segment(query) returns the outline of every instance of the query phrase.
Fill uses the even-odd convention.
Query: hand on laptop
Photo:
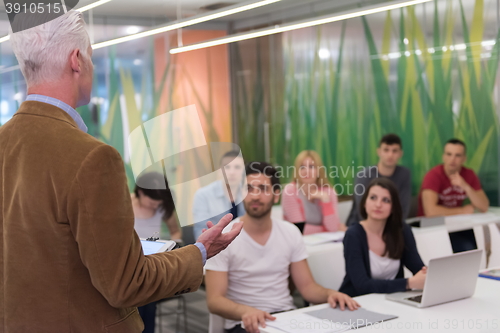
[[[242,316],[242,321],[244,325],[245,330],[249,333],[259,333],[259,326],[265,329],[266,325],[265,323],[267,319],[273,321],[277,318],[267,312],[254,308],[249,307],[248,311],[245,312]]]
[[[427,268],[425,265],[419,272],[412,277],[408,279],[408,285],[410,289],[423,289],[424,287],[427,272]]]
[[[331,306],[331,307],[336,309],[337,303],[342,311],[347,307],[348,307],[350,311],[356,310],[360,307],[361,307],[358,303],[349,296],[343,293],[337,291],[331,290],[329,290],[328,297],[328,302]]]
[[[197,241],[203,244],[207,252],[207,259],[211,258],[223,250],[238,236],[241,231],[243,226],[243,222],[235,223],[230,231],[226,233],[222,233],[223,229],[232,221],[232,214],[226,214],[215,226],[210,220],[207,224],[208,230],[204,229]]]

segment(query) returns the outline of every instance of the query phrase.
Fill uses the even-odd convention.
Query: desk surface
[[[366,310],[399,316],[395,319],[359,329],[363,331],[394,332],[434,332],[438,333],[445,332],[476,332],[487,333],[500,332],[500,281],[483,278],[479,278],[474,296],[470,298],[421,309],[400,303],[386,300],[384,294],[372,294],[355,298]],[[327,303],[313,307],[298,309],[293,312],[307,312],[314,308],[318,309],[328,307]],[[263,333],[284,333],[278,330],[269,327],[259,330]],[[297,328],[297,333],[301,331]]]
[[[471,229],[476,226],[480,226],[489,224],[494,223],[500,223],[500,207],[490,207],[487,213],[481,213],[467,214],[447,216],[443,217],[445,223],[440,225],[420,228],[411,228],[414,230],[427,229],[429,228],[440,227],[447,230],[449,232],[454,232],[464,230]],[[409,222],[417,221],[425,217],[421,217],[419,218],[412,218],[407,221],[411,221]]]
[[[330,243],[325,243],[323,244],[306,246],[307,253],[311,255],[312,254],[322,252],[328,252],[332,251],[337,250],[341,251],[343,255],[343,243],[341,242],[328,242]]]
[[[486,225],[492,223],[500,223],[500,214],[498,210],[494,206],[492,210],[491,208],[487,213],[481,213],[461,215],[449,216],[445,217],[445,224],[448,232],[452,232],[470,229],[476,226]]]

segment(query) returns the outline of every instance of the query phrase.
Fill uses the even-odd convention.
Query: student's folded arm
[[[296,185],[290,184],[284,187],[281,201],[283,212],[283,217],[286,221],[294,223],[305,222],[305,219],[302,212],[300,207],[296,199]]]
[[[338,200],[337,195],[333,189],[331,189],[330,198],[330,202],[326,203],[322,203],[323,224],[325,228],[328,232],[333,232],[340,231],[342,225],[338,213]]]
[[[117,308],[140,306],[164,298],[196,290],[201,283],[203,275],[202,254],[196,246],[190,246],[167,253],[144,256],[139,238],[134,230],[134,216],[122,159],[119,153],[112,146],[102,145],[90,152],[79,168],[68,193],[66,207],[70,227],[78,248],[82,262],[87,268],[93,285],[111,305]]]
[[[468,192],[468,195],[472,205],[477,209],[482,212],[486,212],[488,210],[489,206],[489,200],[484,191],[485,190],[474,190],[472,187],[469,194]]]
[[[344,241],[344,253],[346,269],[346,274],[351,281],[358,294],[379,293],[388,293],[402,291],[406,291],[406,279],[382,280],[370,278],[363,261],[362,244],[358,235],[347,232]]]
[[[463,207],[452,208],[448,208],[440,205],[438,205],[438,193],[430,189],[423,189],[422,194],[422,200],[424,215],[428,217],[435,216],[446,216],[453,215],[464,214],[465,212]]]
[[[215,314],[227,319],[239,321],[242,320],[242,316],[248,311],[254,309],[252,308],[235,302],[227,298],[226,295],[228,284],[228,272],[206,270],[205,280],[206,288],[207,305],[210,313]]]

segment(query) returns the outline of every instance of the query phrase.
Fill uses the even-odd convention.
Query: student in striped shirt
[[[284,187],[282,198],[282,203],[284,218],[285,220],[296,224],[304,234],[310,234],[324,232],[346,231],[345,225],[340,222],[337,207],[337,195],[335,191],[328,181],[326,169],[322,162],[321,158],[317,152],[310,150],[300,152],[295,161],[294,178],[293,182]]]

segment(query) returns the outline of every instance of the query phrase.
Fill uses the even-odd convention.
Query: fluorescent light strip
[[[94,8],[104,4],[113,0],[101,0],[96,2],[95,2],[86,6],[82,7],[78,9],[75,9],[81,12],[83,12]]]
[[[97,7],[113,0],[101,0],[96,2],[95,2],[86,6],[76,9],[77,11],[84,12],[93,8]],[[0,38],[0,43],[10,40],[10,35],[6,35],[6,36]]]
[[[433,0],[414,0],[410,1],[399,1],[390,5],[378,6],[372,6],[367,9],[361,10],[350,11],[343,14],[337,14],[334,16],[326,16],[318,19],[303,21],[273,28],[269,28],[258,30],[253,32],[237,34],[235,35],[212,40],[200,43],[177,48],[170,50],[170,54],[175,54],[200,49],[220,45],[251,39],[284,32],[325,24],[348,19],[367,15],[396,9],[428,2]]]
[[[236,5],[228,7],[210,14],[203,14],[186,19],[174,22],[162,27],[127,36],[92,45],[93,49],[97,49],[121,43],[157,34],[182,28],[193,25],[227,16],[267,5],[281,1],[282,0],[266,0],[262,1],[254,2],[244,5]]]

